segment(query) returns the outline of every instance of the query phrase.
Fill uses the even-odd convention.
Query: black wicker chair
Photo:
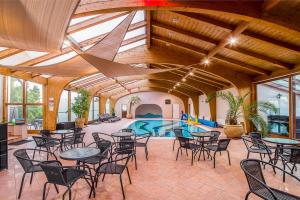
[[[171,131],[173,131],[175,135],[175,138],[173,142],[173,152],[175,149],[175,144],[177,140],[178,142],[178,137],[183,137],[183,135],[184,129],[180,128],[175,128]]]
[[[29,155],[28,154],[29,152],[33,152],[33,154],[35,153],[36,149],[18,149],[20,150],[16,150],[13,154],[14,155],[21,165],[24,171],[24,174],[23,174],[21,183],[19,191],[18,198],[20,198],[22,193],[24,181],[26,174],[31,173],[30,184],[32,183],[33,178],[33,174],[37,172],[42,172],[42,169],[39,164],[43,161],[41,160],[37,160],[31,159]],[[40,152],[44,152],[47,153],[47,159],[48,161],[48,156],[49,154],[53,155],[56,160],[57,160],[56,155],[48,151],[43,150],[39,150]]]
[[[203,142],[205,146],[206,145],[212,145],[217,143],[220,135],[221,134],[220,131],[208,131],[210,132],[212,136],[211,137],[210,136],[208,140]]]
[[[93,131],[92,136],[95,142],[102,140],[105,140],[112,139],[111,135],[105,133],[99,132],[94,132]]]
[[[268,155],[269,161],[270,162],[272,163],[272,157],[271,159],[272,152],[269,148],[264,142],[259,139],[254,138],[247,136],[242,136],[242,139],[246,147],[248,152],[247,153],[247,159],[249,158],[250,154],[251,153],[258,154],[260,155],[260,159],[263,160],[262,155]]]
[[[248,182],[249,190],[246,195],[245,198],[246,200],[248,199],[250,194],[252,193],[262,198],[262,199],[271,200],[299,200],[300,198],[294,195],[269,187],[266,182],[263,175],[261,165],[269,165],[274,168],[284,171],[284,170],[274,165],[264,161],[261,161],[257,159],[245,159],[240,162],[241,167],[244,172]],[[300,182],[300,179],[287,172],[284,173],[286,173]]]
[[[114,174],[119,175],[122,192],[123,197],[125,200],[125,194],[123,186],[122,175],[125,169],[126,169],[127,174],[129,179],[130,184],[132,183],[128,168],[127,166],[128,164],[129,159],[133,157],[133,155],[131,154],[129,154],[126,156],[118,159],[117,156],[113,159],[113,158],[107,161],[109,162],[102,163],[98,168],[97,167],[95,179],[94,181],[97,188],[99,176],[100,177],[102,173],[103,175],[102,181],[104,181],[104,178],[106,174]]]
[[[285,178],[286,168],[287,166],[290,170],[292,174],[296,168],[296,164],[299,164],[300,162],[300,148],[298,147],[281,147],[280,152],[284,152],[279,154],[279,155],[281,158],[283,166],[283,181],[285,181]],[[291,164],[292,166],[291,168],[288,164]]]
[[[33,139],[36,145],[34,149],[33,155],[33,159],[34,159],[36,151],[38,150],[40,153],[42,149],[47,150],[45,151],[53,153],[58,150],[59,147],[57,141],[51,140],[50,141],[48,137],[38,136],[32,136]],[[48,158],[48,155],[47,156]]]
[[[179,150],[185,149],[186,151],[187,157],[188,155],[188,150],[191,150],[192,154],[191,166],[192,165],[193,165],[194,158],[196,153],[200,148],[201,146],[195,143],[193,139],[182,137],[178,137],[179,142],[179,146],[177,151],[176,160],[176,161],[178,160]]]
[[[75,140],[76,134],[75,132],[73,133],[68,133],[63,135],[62,139],[61,143],[62,141],[62,150],[68,150],[74,148],[75,144]]]
[[[58,161],[47,161],[40,163],[40,165],[45,174],[47,178],[47,182],[44,184],[43,193],[43,200],[45,200],[46,196],[46,188],[47,184],[54,184],[55,187],[58,193],[57,185],[59,185],[67,187],[67,189],[63,195],[63,200],[64,198],[66,193],[69,192],[69,200],[71,200],[72,196],[71,189],[75,182],[81,178],[84,178],[91,188],[91,191],[89,196],[90,198],[93,191],[95,197],[95,194],[94,185],[93,181],[90,168],[86,165],[68,166],[62,166],[62,164]],[[89,176],[91,183],[89,183],[86,176]],[[83,170],[78,168],[83,167]],[[88,173],[86,170],[84,169],[88,169]]]
[[[83,148],[85,145],[84,141],[84,137],[86,133],[84,132],[78,132],[80,133],[75,133],[74,143],[75,144],[73,145],[78,147],[80,143],[81,144]]]
[[[148,160],[148,150],[147,145],[149,140],[151,136],[151,133],[145,133],[147,134],[139,135],[136,137],[136,141],[135,146],[138,147],[143,147],[145,150],[146,160]]]
[[[219,152],[226,151],[228,156],[229,165],[231,165],[229,150],[228,152],[227,148],[229,144],[231,139],[222,139],[218,140],[218,141],[216,145],[209,145],[205,146],[205,149],[207,149],[210,155],[210,151],[214,151],[214,153],[212,157],[214,162],[214,169],[215,167],[215,159],[216,161],[215,156],[217,152]]]
[[[253,138],[260,139],[262,138],[261,134],[258,132],[250,132],[248,133],[249,137]]]

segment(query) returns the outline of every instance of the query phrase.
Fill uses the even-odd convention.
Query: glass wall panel
[[[99,97],[95,97],[93,98],[94,102],[94,116],[93,114],[94,120],[98,119],[99,111],[99,102],[100,98]]]
[[[68,122],[68,91],[64,90],[61,95],[59,105],[57,121],[60,122]]]
[[[39,84],[31,82],[27,81],[29,82],[26,82],[26,84],[27,94],[26,92],[27,103],[42,103],[43,101],[43,88],[41,84]]]
[[[105,105],[105,113],[111,114],[110,113],[110,101],[108,98]]]
[[[270,114],[266,115],[262,113],[259,113],[268,121],[269,129],[270,133],[275,133],[284,136],[288,136],[289,130],[289,83],[288,78],[283,78],[285,79],[276,80],[260,84],[257,85],[257,101],[263,101],[272,103],[277,107],[278,111],[276,114]]]
[[[92,121],[93,119],[93,114],[94,107],[93,103],[94,105],[93,101],[94,102],[92,98],[90,105],[89,112],[88,121]]]
[[[293,88],[295,104],[295,117],[294,121],[295,125],[294,124],[295,130],[294,130],[296,138],[299,139],[300,137],[300,75],[295,75],[297,76],[293,76],[292,81],[293,79]]]
[[[8,122],[12,122],[12,118],[13,119],[23,118],[23,106],[21,105],[9,105],[7,106],[8,114],[7,112],[8,116]]]
[[[42,105],[27,105],[26,108],[26,119],[28,124],[30,125],[30,129],[32,129],[39,130],[43,128],[43,110]]]
[[[74,102],[75,104],[75,97],[79,96],[78,95],[78,93],[77,92],[73,92],[72,90],[71,95],[71,106],[72,106]],[[75,113],[71,110],[71,121],[75,121],[76,117]]]
[[[7,77],[7,85],[8,99],[8,103],[22,103],[23,101],[23,80],[11,77]]]

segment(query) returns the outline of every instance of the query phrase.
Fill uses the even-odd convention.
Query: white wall
[[[138,105],[134,105],[132,109],[132,114],[134,118],[135,116],[135,110],[139,104],[155,104],[159,105],[162,109],[162,112],[163,118],[172,118],[172,104],[179,104],[179,109],[184,111],[184,106],[183,101],[179,98],[173,95],[161,92],[139,92],[141,93],[136,93],[125,96],[117,100],[115,107],[116,113],[117,116],[121,117],[121,105],[123,104],[127,104],[129,110],[129,103],[128,103],[131,96],[138,96],[142,100],[141,101]],[[165,104],[165,99],[169,99],[171,100],[171,104]]]
[[[203,119],[203,118],[207,120],[211,120],[211,115],[210,110],[209,103],[206,102],[206,100],[207,96],[205,95],[200,95],[199,98],[199,114],[198,118]]]
[[[228,103],[220,98],[217,98],[216,101],[217,121],[220,124],[225,124],[226,114],[229,108],[229,107]],[[236,88],[228,88],[230,89],[222,90],[220,91],[224,92],[228,92],[228,91],[232,92],[234,96],[239,96],[238,91]],[[238,119],[238,122],[243,122],[243,116]]]

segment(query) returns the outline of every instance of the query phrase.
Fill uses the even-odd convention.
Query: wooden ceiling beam
[[[68,28],[67,33],[70,34],[81,31],[82,30],[99,24],[112,20],[125,15],[129,14],[129,12],[118,12],[116,13],[109,13],[100,15],[84,21],[70,26]]]
[[[151,12],[152,11],[149,10],[145,11],[146,19],[146,24],[147,22],[146,29],[147,41],[146,39],[147,48],[150,48],[151,46]]]
[[[129,39],[123,41],[121,45],[122,46],[128,45],[135,42],[148,38],[147,37],[144,33],[144,35],[140,35]]]
[[[237,67],[242,68],[248,71],[254,72],[258,74],[265,75],[269,75],[271,72],[245,63],[232,59],[227,58],[223,56],[217,55],[213,57],[213,59],[217,59],[223,62],[225,62],[236,65]],[[188,50],[201,55],[204,56],[208,54],[209,52],[207,51],[191,45],[183,43],[168,39],[158,36],[152,35],[152,39],[165,43],[168,43],[181,48]]]
[[[257,33],[250,30],[246,30],[241,34],[250,37],[254,39],[259,40],[262,42],[266,42],[271,44],[274,45],[288,49],[296,52],[300,52],[300,47],[296,45],[288,43],[269,37],[268,36]],[[217,26],[227,30],[232,31],[235,27],[232,25],[213,19],[206,16],[194,13],[182,12],[174,12],[182,16],[187,17],[191,19],[197,20],[203,22]]]
[[[16,49],[6,49],[2,51],[0,51],[0,59],[3,59],[10,56],[14,55],[23,51],[24,50]]]

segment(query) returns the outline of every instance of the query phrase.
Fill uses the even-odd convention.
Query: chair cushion
[[[115,174],[122,174],[122,173],[125,168],[125,166],[123,165],[116,164],[112,163],[108,163],[103,165],[98,169],[98,171],[96,172],[100,173]]]

